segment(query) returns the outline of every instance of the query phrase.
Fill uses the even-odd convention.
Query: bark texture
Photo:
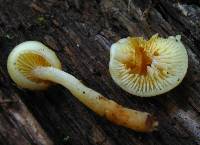
[[[18,1],[14,0],[0,0],[0,144],[5,145],[71,145],[200,145],[200,48],[200,0],[44,0],[22,0]],[[54,50],[61,61],[64,70],[72,74],[81,80],[88,86],[98,91],[121,104],[128,107],[149,112],[155,114],[158,118],[160,124],[158,131],[148,134],[138,133],[128,129],[114,125],[108,121],[92,112],[71,95],[66,89],[58,85],[53,86],[47,90],[38,92],[34,92],[18,88],[11,80],[6,69],[6,64],[7,56],[14,46],[26,40],[37,40],[42,42]],[[139,98],[126,93],[115,84],[111,78],[108,70],[109,54],[109,49],[112,43],[123,37],[132,36],[143,36],[147,38],[156,33],[159,33],[159,35],[165,37],[178,34],[182,34],[182,40],[186,47],[189,55],[189,65],[188,72],[182,83],[178,87],[166,94],[151,98]]]

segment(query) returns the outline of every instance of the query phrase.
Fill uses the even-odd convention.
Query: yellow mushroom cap
[[[145,40],[141,37],[130,37],[122,39],[115,43],[111,46],[110,55],[109,70],[111,75],[113,79],[121,88],[130,93],[134,95],[144,97],[155,96],[166,92],[176,87],[183,79],[187,71],[188,65],[188,57],[187,52],[184,46],[181,41],[181,35],[174,36],[176,37],[171,36],[167,38],[160,38],[157,34],[152,36],[149,40]]]
[[[18,45],[13,49],[8,58],[7,65],[8,72],[10,75],[13,81],[20,87],[29,89],[34,90],[41,90],[47,88],[50,84],[50,82],[41,80],[37,78],[35,78],[32,74],[32,70],[40,66],[51,66],[56,68],[61,69],[61,64],[55,53],[47,47],[41,43],[36,41],[27,41]]]

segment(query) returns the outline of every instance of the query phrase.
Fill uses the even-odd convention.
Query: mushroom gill
[[[119,41],[111,46],[111,50],[109,68],[111,75],[113,79],[121,88],[130,93],[134,95],[141,96],[153,96],[161,94],[166,92],[172,89],[178,85],[182,80],[187,72],[188,62],[188,58],[186,50],[184,46],[180,40],[180,35],[174,36],[176,37],[171,36],[167,39],[159,37],[157,34],[152,36],[149,40],[145,40],[141,37],[130,37],[119,40]]]
[[[26,77],[32,81],[37,83],[42,82],[48,83],[46,82],[48,81],[42,80],[37,78],[32,75],[32,72],[36,67],[41,66],[47,66],[45,67],[51,66],[49,62],[46,60],[40,55],[32,52],[27,52],[29,53],[24,53],[19,56],[16,62],[16,66],[19,71]]]

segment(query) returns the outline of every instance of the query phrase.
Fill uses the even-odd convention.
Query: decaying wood
[[[32,115],[28,110],[24,104],[18,97],[18,96],[15,95],[11,97],[13,98],[9,100],[2,100],[1,102],[2,112],[1,116],[2,120],[0,119],[1,124],[0,127],[0,132],[2,133],[2,137],[10,144],[17,144],[15,145],[27,144],[47,145],[51,145],[54,143],[48,137],[47,135]],[[2,92],[0,92],[0,97],[2,97]],[[5,119],[10,121],[6,123]],[[13,129],[12,125],[13,126],[15,127]],[[10,93],[11,94],[13,95],[14,94]],[[20,134],[17,133],[20,132]]]
[[[44,1],[34,0],[23,0],[19,1],[9,0],[0,0],[0,111],[0,144],[5,145],[25,145],[29,144],[38,145],[54,144],[59,145],[64,144],[83,145],[128,145],[132,144],[143,145],[200,145],[200,64],[200,0],[194,0],[98,0],[48,0]],[[128,129],[114,125],[90,111],[61,86],[55,85],[47,90],[40,92],[33,92],[19,88],[12,82],[8,75],[6,67],[7,56],[14,46],[26,40],[37,40],[42,42],[54,50],[59,57],[62,63],[64,71],[71,73],[82,81],[88,86],[96,90],[125,106],[154,114],[158,117],[160,124],[158,131],[148,134],[137,133]],[[123,91],[115,84],[111,78],[108,70],[109,54],[109,49],[112,43],[124,37],[131,36],[143,36],[147,38],[156,33],[164,37],[181,34],[183,42],[187,49],[189,57],[189,66],[187,76],[178,87],[168,93],[152,98],[141,98],[133,96]]]

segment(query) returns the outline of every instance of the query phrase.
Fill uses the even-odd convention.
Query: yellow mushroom
[[[32,41],[27,41],[16,46],[10,54],[8,58],[7,65],[8,71],[13,81],[20,87],[29,89],[34,90],[39,90],[47,88],[52,82],[60,84],[68,89],[75,97],[89,108],[101,116],[105,116],[109,120],[113,122],[118,125],[124,126],[133,130],[141,132],[150,132],[154,130],[158,124],[154,116],[150,115],[149,113],[137,111],[135,110],[126,108],[120,105],[113,101],[108,99],[101,94],[87,87],[83,84],[77,79],[73,76],[61,70],[61,65],[59,60],[53,51],[48,48],[40,42]]]
[[[110,73],[114,81],[123,89],[131,94],[138,96],[145,97],[155,96],[166,92],[176,87],[183,79],[187,71],[188,65],[188,56],[185,48],[181,41],[181,35],[174,36],[176,37],[171,36],[165,39],[160,37],[156,34],[151,37],[149,41],[145,40],[141,37],[130,37],[122,39],[112,45],[111,48],[109,67]]]

